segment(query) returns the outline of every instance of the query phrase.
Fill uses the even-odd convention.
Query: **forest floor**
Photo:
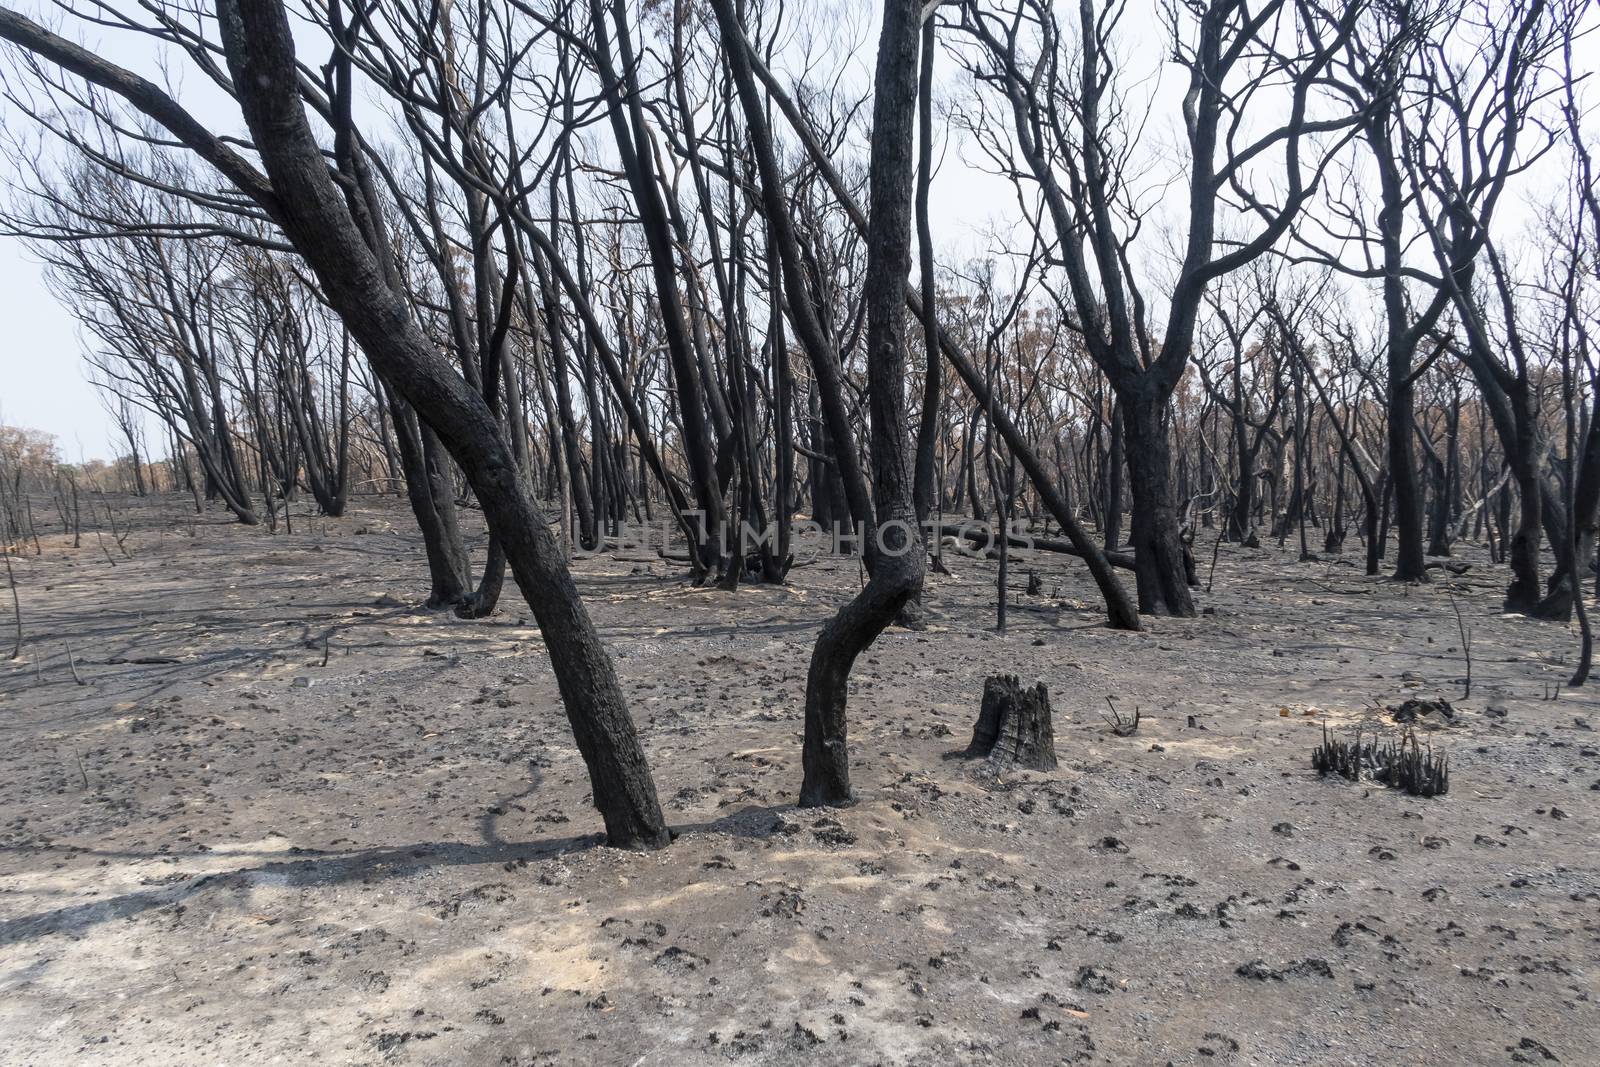
[[[994,563],[949,556],[954,576],[929,578],[927,632],[890,631],[856,664],[850,704],[856,807],[796,810],[805,668],[818,624],[859,586],[855,560],[816,559],[779,588],[691,589],[679,569],[635,550],[580,561],[577,578],[627,689],[677,841],[651,855],[607,850],[541,643],[512,587],[497,617],[475,623],[418,611],[426,569],[403,505],[363,498],[343,520],[296,518],[293,535],[186,516],[180,499],[118,502],[128,539],[43,537],[43,554],[15,559],[26,636],[22,658],[0,668],[0,1064],[477,1064],[628,1063],[1593,1064],[1600,1062],[1600,751],[1594,686],[1560,692],[1578,643],[1568,626],[1500,615],[1504,573],[1475,545],[1457,552],[1472,568],[1416,588],[1367,577],[1347,561],[1297,562],[1295,550],[1222,548],[1205,614],[1131,634],[1106,630],[1082,565],[1047,553],[1015,563],[1010,632],[994,632]],[[1384,707],[1418,694],[1452,699],[1456,721],[1425,736],[1451,759],[1450,794],[1431,800],[1315,775],[1308,759],[1325,726],[1400,734]],[[994,774],[963,758],[986,674],[1045,681],[1055,707],[1058,772]],[[1102,718],[1107,696],[1143,717],[1136,736],[1115,737]],[[1461,700],[1465,668],[1454,604],[1471,633],[1471,696]]]

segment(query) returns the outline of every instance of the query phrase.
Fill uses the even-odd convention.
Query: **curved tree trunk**
[[[384,380],[381,384],[394,426],[396,445],[408,500],[423,540],[431,584],[427,605],[432,609],[457,604],[466,595],[467,579],[461,568],[461,559],[448,544],[432,503],[431,482],[427,473],[418,421],[412,408]]]
[[[914,121],[916,109],[919,0],[885,0],[874,93],[866,279],[867,349],[877,546],[869,546],[875,562],[865,589],[824,626],[814,648],[807,680],[801,804],[806,807],[851,802],[845,708],[849,673],[855,660],[920,590],[924,573],[924,558],[913,497],[913,477],[904,392],[906,353],[905,285],[910,268]]]

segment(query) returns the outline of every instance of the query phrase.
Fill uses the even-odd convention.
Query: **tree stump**
[[[1012,765],[1035,770],[1050,770],[1058,767],[1054,748],[1052,716],[1047,689],[1042,682],[1029,689],[1023,688],[1016,676],[997,676],[986,678],[980,712],[966,756],[978,758],[985,757],[998,764]]]

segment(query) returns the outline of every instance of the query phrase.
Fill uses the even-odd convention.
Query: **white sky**
[[[87,380],[80,329],[75,319],[53,299],[43,280],[41,266],[21,240],[0,237],[0,321],[5,327],[0,342],[0,423],[24,426],[55,434],[64,457],[71,462],[86,458],[109,458],[126,447]],[[1014,224],[1015,206],[1009,184],[970,169],[953,146],[942,162],[932,196],[932,209],[940,233],[941,263],[968,258],[983,252],[986,234],[1001,223]],[[48,0],[0,0],[36,20],[155,81],[163,80],[150,39],[66,21]],[[863,82],[869,85],[876,43],[875,19],[870,16],[879,0],[823,0],[841,18],[821,20],[835,31],[830,47],[848,47],[845,36],[862,38],[853,61]],[[231,129],[243,128],[235,107],[192,71],[178,99],[204,121],[214,116]],[[0,100],[0,121],[22,121]],[[369,132],[380,138],[390,133],[382,119]],[[604,144],[607,130],[602,123],[590,133]],[[940,56],[938,71],[952,72],[955,64]]]
[[[39,429],[56,435],[64,457],[75,462],[81,458],[108,458],[114,451],[109,443],[111,424],[87,380],[75,320],[56,302],[44,285],[40,268],[19,240],[0,239],[0,323],[4,323],[4,337],[0,339],[0,422]]]
[[[34,428],[55,434],[65,459],[111,458],[119,442],[93,387],[87,383],[78,323],[47,292],[40,266],[20,240],[0,239],[0,422]],[[955,266],[987,250],[987,234],[1017,226],[1016,200],[1009,183],[974,169],[983,162],[975,147],[950,144],[933,184],[933,209],[941,266]],[[63,20],[51,0],[0,0],[80,41],[107,57],[156,80],[163,80],[152,43],[147,37],[113,33]],[[875,55],[875,10],[879,0],[812,0],[819,5],[809,12],[832,37],[825,44],[834,49],[848,48],[847,38],[859,37],[853,74],[868,82]],[[1132,86],[1141,72],[1156,73],[1164,57],[1148,44],[1166,37],[1154,0],[1134,0],[1121,26],[1125,84]],[[1160,73],[1160,85],[1147,81],[1135,91],[1138,96],[1155,96],[1154,114],[1141,139],[1153,146],[1170,145],[1181,138],[1176,104],[1185,80],[1183,71],[1168,65]],[[216,121],[235,131],[242,125],[236,108],[195,72],[179,82],[179,99],[204,121]],[[941,54],[938,68],[941,85],[954,92],[954,61]],[[1152,233],[1142,245],[1155,255],[1161,242]],[[0,121],[19,121],[0,101]],[[1176,190],[1180,201],[1186,194],[1180,181]],[[1508,203],[1508,214],[1523,214]]]
[[[82,338],[76,320],[53,299],[42,278],[42,268],[21,240],[0,237],[0,388],[0,423],[24,426],[55,434],[65,459],[108,458],[126,448],[86,377]],[[984,254],[991,244],[989,235],[1018,226],[1015,195],[1009,182],[975,169],[974,163],[987,165],[974,150],[971,162],[959,141],[936,148],[937,174],[930,198],[940,265],[958,265]],[[36,20],[154,81],[165,82],[164,74],[178,76],[178,99],[202,121],[216,121],[232,131],[243,129],[237,108],[195,71],[183,76],[183,61],[164,72],[150,38],[67,20],[52,0],[0,0]],[[876,53],[876,22],[881,0],[809,0],[817,6],[792,15],[788,22],[797,43],[809,38],[811,46],[839,55],[854,47],[850,80],[869,87]],[[1164,33],[1156,19],[1156,0],[1135,0],[1124,26],[1126,40],[1133,43]],[[945,83],[957,81],[956,63],[942,53],[937,59],[936,99],[946,95]],[[369,133],[379,139],[392,134],[386,120],[376,116]],[[0,122],[26,121],[8,110],[10,105],[0,100]],[[605,147],[608,129],[601,123],[589,133]],[[783,70],[780,56],[779,77],[787,79],[794,72]],[[308,48],[326,49],[320,39]],[[1169,112],[1176,117],[1176,94]]]

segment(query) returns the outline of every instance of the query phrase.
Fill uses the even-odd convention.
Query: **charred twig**
[[[111,528],[112,536],[119,550],[125,558],[132,558],[131,553],[125,548],[125,543],[132,531],[130,526],[119,529],[115,515],[108,500],[102,497],[102,503],[105,508]]]
[[[1470,696],[1472,677],[1471,644],[1472,628],[1465,626],[1459,607],[1451,595],[1450,603],[1455,614],[1466,667],[1466,674],[1464,684],[1463,700]]]
[[[114,567],[116,566],[116,561],[112,556],[105,542],[104,536],[98,520],[96,520],[94,530],[97,540],[97,542],[109,564]],[[91,518],[95,514],[91,506]]]
[[[1359,781],[1363,767],[1371,780],[1416,796],[1428,797],[1441,796],[1448,792],[1448,759],[1442,755],[1435,756],[1429,744],[1425,750],[1413,731],[1408,730],[1398,743],[1379,744],[1375,741],[1362,744],[1362,729],[1358,724],[1354,741],[1342,741],[1332,738],[1324,724],[1322,742],[1312,752],[1312,765],[1321,775],[1336,774],[1350,781]]]
[[[1362,753],[1360,724],[1357,726],[1355,740],[1349,742],[1336,740],[1330,736],[1326,723],[1323,723],[1323,741],[1312,752],[1312,766],[1323,776],[1333,773],[1352,781],[1359,780]]]
[[[1110,727],[1115,736],[1126,737],[1131,736],[1137,732],[1141,717],[1141,708],[1136,706],[1131,718],[1125,718],[1116,706],[1113,697],[1107,695],[1105,699],[1111,711],[1111,715],[1107,716],[1103,712],[1101,717]]]
[[[1211,594],[1215,570],[1220,552],[1220,546],[1226,527],[1226,523],[1219,525],[1218,533],[1213,546],[1213,552],[1208,571],[1206,586],[1206,594]]]
[[[1408,731],[1399,743],[1372,749],[1373,764],[1372,779],[1415,796],[1431,797],[1445,794],[1448,790],[1448,762],[1446,757],[1433,755],[1430,743],[1425,752],[1413,731]]]

